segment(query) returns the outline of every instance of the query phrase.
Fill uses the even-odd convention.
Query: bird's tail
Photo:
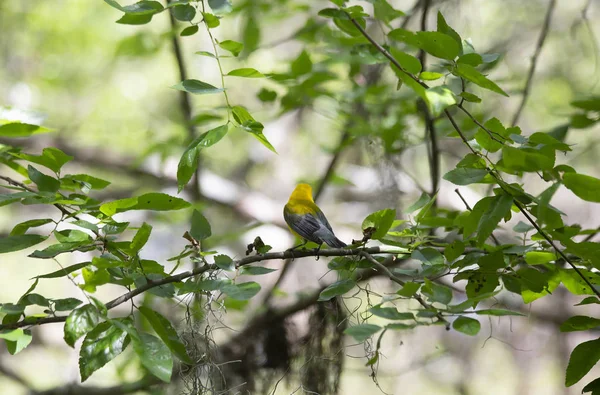
[[[342,248],[347,246],[347,244],[340,240],[332,234],[331,237],[322,240],[330,247],[335,248]]]

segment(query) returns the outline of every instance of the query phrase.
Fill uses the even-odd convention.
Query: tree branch
[[[386,250],[379,247],[371,247],[362,249],[333,249],[317,251],[316,250],[298,251],[288,251],[268,253],[260,255],[249,256],[233,262],[237,268],[253,263],[270,260],[276,260],[295,259],[305,257],[328,256],[354,256],[358,255],[362,252],[370,254],[409,254],[405,251],[393,250]],[[112,309],[153,288],[170,283],[180,282],[185,279],[202,274],[209,271],[220,270],[215,264],[209,264],[197,268],[158,280],[149,282],[112,300],[105,304],[108,310]],[[66,321],[67,316],[54,316],[50,317],[28,317],[15,323],[0,325],[0,330],[11,329]]]
[[[156,385],[165,384],[153,376],[151,377],[147,377],[135,382],[127,383],[109,387],[100,387],[84,386],[75,384],[62,386],[42,391],[30,391],[29,395],[118,395],[134,393],[135,392],[147,390]]]
[[[548,34],[552,15],[556,4],[556,0],[550,0],[549,2],[544,21],[531,62],[526,81],[521,101],[513,117],[511,124],[512,126],[516,125],[527,102],[529,96],[533,78],[537,64],[538,59]]]

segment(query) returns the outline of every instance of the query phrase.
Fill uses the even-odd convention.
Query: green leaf
[[[442,178],[456,185],[468,185],[480,182],[482,180],[483,180],[488,173],[487,169],[483,169],[464,167],[457,167],[444,175]]]
[[[508,146],[504,146],[502,149],[503,154],[502,161],[504,165],[511,170],[532,172],[542,170],[551,170],[554,166],[555,160],[554,151],[552,150],[544,152],[545,151],[526,148],[516,148]]]
[[[30,344],[32,340],[32,335],[30,330],[24,330],[20,328],[17,329],[0,332],[0,339],[5,339],[7,349],[12,356],[20,352]]]
[[[185,37],[190,36],[196,34],[199,30],[199,26],[197,25],[192,25],[194,26],[189,26],[182,30],[180,34],[181,37]]]
[[[448,60],[453,60],[460,54],[460,47],[454,39],[448,35],[438,32],[419,31],[415,34],[419,42],[419,47],[430,54],[436,57]]]
[[[509,95],[505,92],[495,83],[487,78],[472,66],[468,64],[464,63],[458,63],[456,67],[453,72],[454,74],[467,80],[472,82],[481,87],[502,95],[508,97]]]
[[[28,256],[30,257],[42,259],[50,259],[67,252],[80,251],[87,251],[92,250],[96,246],[90,245],[86,242],[68,242],[64,243],[54,244],[42,250],[36,250]]]
[[[425,90],[426,101],[428,105],[429,109],[434,117],[438,116],[447,108],[457,103],[456,99],[453,92],[446,86],[435,86],[437,87],[432,87]]]
[[[444,265],[444,258],[440,252],[432,248],[423,248],[412,251],[411,258],[419,260],[425,264],[432,265]]]
[[[0,304],[0,312],[4,314],[11,315],[19,315],[23,314],[26,306],[21,304],[3,303],[4,304]]]
[[[565,173],[563,176],[563,182],[565,186],[581,199],[592,202],[600,203],[600,179],[594,177],[576,173]]]
[[[259,284],[255,282],[244,282],[246,283],[234,284],[230,284],[226,285],[221,288],[222,292],[229,296],[231,298],[237,300],[247,300],[253,297],[259,292],[261,288]]]
[[[5,253],[17,251],[25,249],[33,246],[40,243],[48,238],[47,236],[36,235],[32,234],[27,234],[23,235],[20,235],[4,237],[0,237],[0,253]]]
[[[15,138],[18,137],[27,137],[36,134],[46,133],[54,131],[53,129],[49,129],[38,125],[34,125],[25,123],[15,122],[7,123],[0,125],[0,136],[3,137]]]
[[[445,34],[454,39],[459,48],[462,48],[462,40],[459,34],[453,29],[448,25],[445,19],[440,11],[438,11],[437,18],[437,31]]]
[[[136,253],[142,249],[142,248],[147,242],[150,236],[152,230],[152,226],[144,222],[138,230],[135,235],[130,245],[130,250],[134,253]]]
[[[535,229],[534,227],[521,221],[520,221],[513,227],[513,231],[514,231],[517,233],[525,233]]]
[[[190,93],[199,95],[206,94],[210,94],[222,92],[223,90],[222,88],[218,88],[205,82],[193,79],[187,79],[171,87],[171,88]]]
[[[383,318],[393,320],[403,320],[414,319],[413,313],[403,313],[399,312],[396,308],[392,307],[388,307],[374,306],[368,310],[374,315]]]
[[[61,180],[63,182],[63,186],[68,180],[72,184],[77,186],[84,191],[90,189],[99,190],[104,188],[111,184],[110,182],[102,179],[98,178],[85,174],[78,174],[70,175],[70,174],[62,177]]]
[[[74,347],[75,342],[81,337],[93,329],[98,324],[100,317],[98,310],[93,304],[88,304],[72,311],[67,318],[64,327],[64,340],[69,346]]]
[[[597,378],[589,383],[583,388],[582,393],[592,392],[592,394],[590,395],[598,395],[600,390],[600,378]]]
[[[182,199],[162,193],[148,193],[137,197],[129,198],[117,200],[101,205],[99,209],[102,213],[108,216],[111,216],[117,213],[133,210],[142,210],[163,211],[178,210],[192,206],[189,203]]]
[[[373,213],[366,217],[362,224],[362,228],[363,230],[370,227],[374,227],[376,230],[371,237],[376,240],[380,239],[385,237],[392,225],[396,216],[396,212],[395,209],[384,209]]]
[[[430,197],[427,193],[423,192],[417,201],[404,210],[404,213],[411,213],[423,207],[430,201]]]
[[[561,332],[583,331],[595,328],[600,326],[600,319],[590,317],[586,316],[572,316],[568,320],[561,324],[560,329]]]
[[[143,366],[155,376],[166,383],[170,383],[173,367],[173,361],[170,350],[164,342],[157,338],[147,333],[139,333],[139,337],[131,336],[133,344],[133,349],[140,359]]]
[[[253,68],[239,68],[233,70],[226,74],[226,76],[234,76],[248,78],[261,78],[266,77],[261,73]]]
[[[476,53],[469,53],[463,55],[458,58],[457,63],[461,63],[470,65],[474,67],[476,67],[483,63],[483,61],[482,56]]]
[[[171,324],[168,319],[167,319],[159,313],[147,307],[143,306],[139,308],[140,311],[148,321],[156,333],[162,340],[175,356],[176,356],[183,362],[187,364],[191,364],[193,363],[186,350],[185,346],[180,339],[176,331]]]
[[[10,236],[15,236],[24,235],[28,229],[33,227],[37,227],[53,222],[53,219],[34,219],[28,221],[22,222],[16,225],[15,226],[10,233]]]
[[[235,270],[235,266],[234,262],[229,256],[221,254],[222,255],[216,255],[214,258],[214,264],[221,269],[227,271],[233,271]]]
[[[431,81],[439,79],[445,76],[444,75],[444,74],[433,72],[424,71],[419,74],[419,78],[426,81]]]
[[[175,6],[171,8],[171,13],[177,20],[187,22],[193,20],[196,14],[196,9],[192,6],[188,4],[175,5]]]
[[[467,92],[462,92],[458,95],[461,97],[466,101],[468,102],[479,103],[481,102],[481,97],[480,99],[477,95]]]
[[[263,102],[272,102],[276,100],[277,96],[277,92],[264,88],[263,87],[257,95],[258,99],[262,101]]]
[[[433,302],[438,302],[446,305],[450,303],[452,299],[452,291],[449,287],[439,284],[432,282],[426,278],[424,279],[425,285],[421,287],[421,292],[429,298]]]
[[[321,301],[327,301],[337,296],[342,295],[348,292],[353,289],[356,284],[353,280],[349,279],[345,279],[336,282],[330,285],[323,290],[320,294],[318,300]]]
[[[54,304],[54,309],[57,311],[69,311],[75,309],[75,308],[83,303],[81,300],[74,298],[66,298],[62,299],[57,299],[53,300]]]
[[[87,334],[83,342],[80,353],[79,364],[80,373],[82,382],[86,381],[93,373],[120,354],[126,348],[129,343],[129,338],[126,332],[111,323],[111,322],[107,321],[99,324]],[[129,326],[133,326],[132,322],[127,319],[117,319],[112,321],[117,321]]]
[[[222,15],[229,14],[232,10],[233,9],[232,4],[229,0],[208,0],[208,3],[210,7],[216,15]]]
[[[349,327],[344,330],[344,334],[351,336],[358,342],[363,342],[382,329],[380,326],[371,324],[362,324]]]
[[[240,126],[243,130],[250,133],[266,147],[273,152],[277,153],[275,149],[268,141],[262,132],[264,127],[261,123],[256,121],[252,116],[244,107],[240,106],[232,106],[232,112],[235,120]]]
[[[219,18],[215,15],[210,13],[204,12],[202,14],[203,16],[203,20],[208,28],[215,28],[219,26],[220,22]]]
[[[454,321],[452,325],[455,330],[471,336],[475,336],[481,329],[481,325],[479,321],[468,317],[461,316]]]
[[[50,147],[42,149],[42,155],[32,155],[21,153],[13,153],[12,155],[24,160],[44,166],[50,169],[56,173],[58,173],[64,164],[65,164],[75,158],[71,156],[67,155],[59,149]]]
[[[40,172],[35,168],[28,164],[28,170],[27,168],[29,178],[37,185],[40,191],[55,192],[60,188],[60,181],[52,177],[46,175]]]
[[[226,41],[219,42],[219,46],[224,49],[228,51],[233,54],[236,58],[240,54],[244,47],[245,46],[241,43],[236,41],[230,40],[224,40]]]
[[[193,212],[191,222],[191,228],[190,233],[193,238],[197,240],[203,240],[211,236],[212,233],[210,224],[206,218],[204,217],[202,213],[195,209]]]
[[[503,316],[524,316],[526,315],[519,312],[518,312],[502,309],[486,309],[482,310],[479,310],[475,312],[479,315]]]
[[[588,297],[583,299],[580,303],[574,305],[577,306],[578,306],[590,304],[600,304],[600,300],[596,297],[595,296],[593,297]]]
[[[455,241],[445,247],[444,251],[444,255],[449,263],[450,262],[451,262],[458,258],[459,256],[463,254],[465,250],[465,246],[463,242],[459,240],[455,240]]]
[[[540,251],[530,251],[525,254],[525,261],[530,265],[538,265],[548,263],[557,259],[555,254],[550,252]]]
[[[484,212],[479,221],[477,229],[477,240],[479,245],[482,246],[496,228],[498,224],[510,211],[513,201],[512,195],[502,194],[493,197],[486,211]]]
[[[476,140],[482,147],[490,152],[495,152],[501,149],[505,140],[509,134],[507,130],[497,118],[492,118],[484,123],[486,130],[480,128],[475,135]]]
[[[404,12],[395,9],[385,0],[375,0],[373,5],[374,9],[374,14],[376,19],[382,21],[387,24],[395,19],[406,15]]]
[[[398,291],[396,293],[401,296],[407,297],[411,297],[414,296],[421,286],[421,284],[420,283],[410,282],[406,282],[402,288]]]
[[[123,17],[116,21],[116,23],[130,25],[141,25],[149,23],[152,20],[153,14],[142,14],[138,15],[134,14],[125,14]]]
[[[571,105],[577,108],[579,108],[586,111],[600,111],[600,96],[594,96],[588,99],[586,99],[573,101],[572,100]]]
[[[422,69],[422,66],[419,60],[414,56],[399,50],[394,47],[390,49],[392,55],[398,62],[406,72],[416,75],[420,73]]]
[[[67,275],[71,273],[87,266],[91,264],[91,262],[85,262],[81,263],[75,264],[53,272],[43,275],[37,276],[34,278],[59,278]]]
[[[243,275],[262,275],[271,273],[277,271],[277,269],[268,268],[259,266],[257,266],[246,265],[241,267],[240,274]]]
[[[307,52],[304,49],[297,58],[290,64],[292,74],[297,77],[298,76],[310,73],[312,70],[313,64]]]
[[[566,371],[565,386],[569,387],[580,381],[596,364],[600,359],[600,339],[588,341],[577,345],[571,354]]]

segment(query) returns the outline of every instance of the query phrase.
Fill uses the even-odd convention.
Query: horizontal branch
[[[317,251],[315,250],[275,252],[245,257],[233,262],[237,268],[253,263],[271,260],[281,260],[321,256],[356,256],[360,254],[391,254],[396,255],[403,254],[410,255],[405,251],[383,249],[379,247],[370,247],[361,249],[333,249]],[[122,295],[110,301],[105,305],[108,310],[112,309],[151,289],[166,284],[180,282],[185,279],[202,274],[209,271],[220,270],[219,267],[213,264],[208,264],[189,271],[183,272],[172,276],[166,277],[158,281],[150,281],[144,285]],[[41,325],[49,323],[54,323],[66,321],[67,316],[52,316],[48,317],[29,317],[15,323],[0,325],[0,330],[13,329],[30,326]]]
[[[147,390],[151,387],[163,383],[156,378],[152,377],[148,377],[137,381],[108,387],[100,387],[77,385],[79,384],[66,385],[41,391],[30,391],[30,395],[118,395],[134,393],[141,391]]]

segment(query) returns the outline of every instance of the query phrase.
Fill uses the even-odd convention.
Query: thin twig
[[[245,257],[234,262],[237,268],[253,263],[270,260],[283,260],[295,258],[323,256],[355,256],[362,252],[370,254],[408,254],[407,252],[396,250],[386,250],[379,247],[370,247],[363,249],[333,249],[317,251],[316,250],[275,252]],[[105,305],[108,310],[112,309],[120,305],[149,290],[162,285],[179,282],[190,277],[197,276],[209,271],[219,270],[218,266],[213,264],[209,264],[197,268],[191,271],[184,272],[155,281],[151,281],[108,302]],[[24,327],[49,323],[64,322],[68,316],[54,316],[52,317],[28,317],[15,323],[0,325],[0,330]]]
[[[371,255],[365,252],[361,252],[360,255],[364,257],[375,266],[382,274],[386,276],[392,281],[404,287],[405,282],[396,276],[385,266],[372,257]],[[432,307],[429,303],[425,302],[423,298],[417,294],[412,297],[419,302],[423,307],[427,309],[431,309]],[[449,322],[438,312],[436,316],[440,322],[444,323],[448,331],[450,327]]]
[[[511,124],[512,126],[516,125],[527,102],[529,96],[533,78],[537,64],[538,59],[548,34],[552,16],[556,4],[556,0],[550,0],[549,2],[544,21],[531,62],[526,81],[521,101],[513,117]]]

